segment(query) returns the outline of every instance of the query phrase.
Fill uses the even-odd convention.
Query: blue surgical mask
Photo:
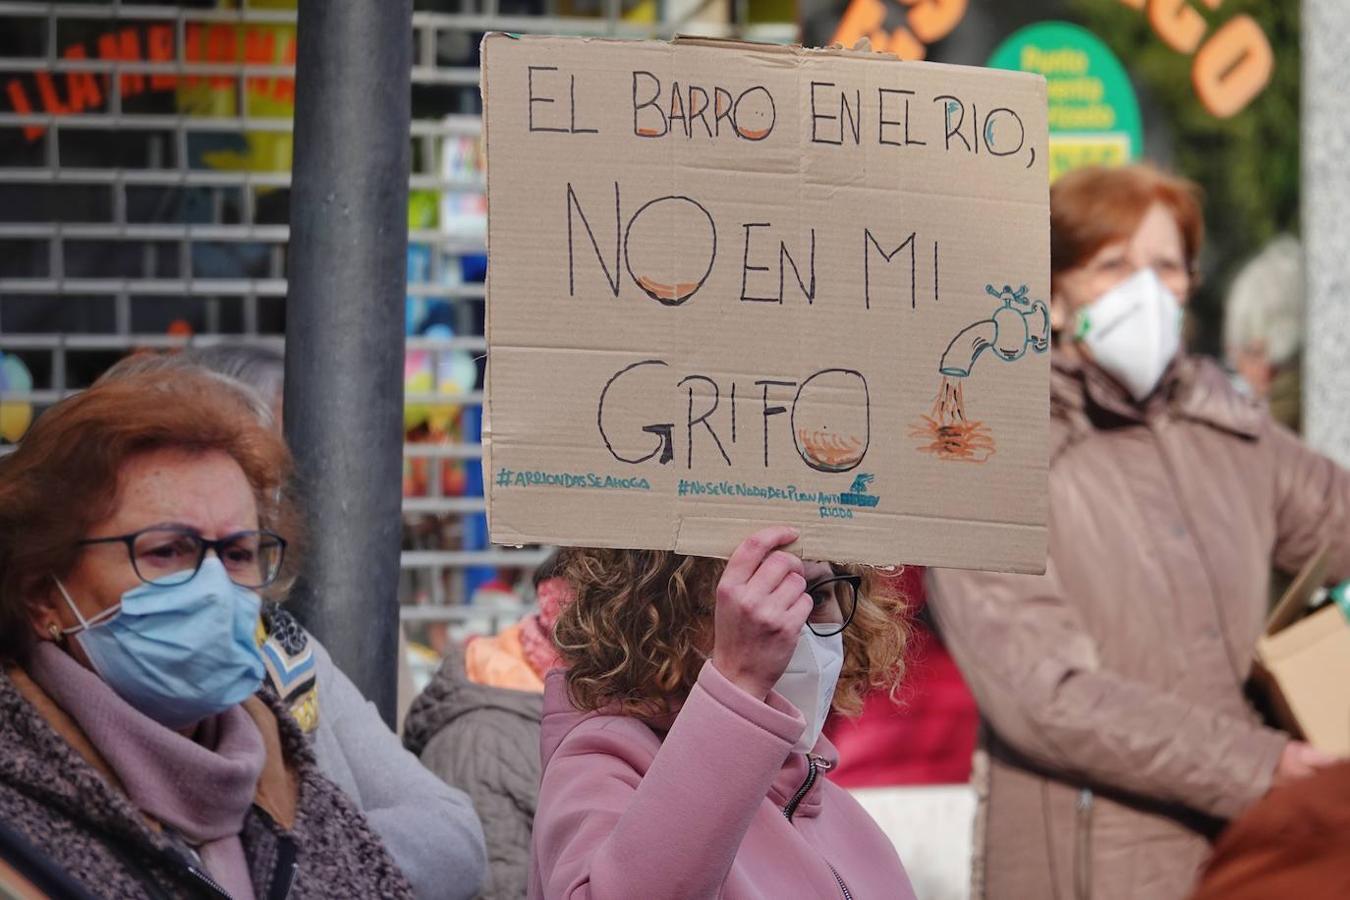
[[[208,556],[193,579],[175,586],[142,584],[124,593],[119,604],[86,621],[59,580],[53,580],[81,625],[65,630],[80,645],[96,672],[130,705],[168,728],[183,729],[242,702],[258,690],[266,671],[255,636],[261,601],[256,593],[233,583],[218,558]]]

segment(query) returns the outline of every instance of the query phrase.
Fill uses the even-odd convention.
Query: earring
[[[51,638],[55,642],[59,642],[61,639],[61,629],[59,624],[53,622],[48,624],[47,630]]]

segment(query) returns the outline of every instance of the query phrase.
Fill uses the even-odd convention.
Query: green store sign
[[[1088,165],[1121,165],[1139,158],[1142,153],[1142,131],[1137,97],[1122,64],[1106,45],[1088,30],[1070,23],[1053,21],[1030,25],[1014,33],[996,49],[987,64],[992,67],[1043,74],[1047,81],[1049,140],[1049,167],[1051,180],[1072,169]]]

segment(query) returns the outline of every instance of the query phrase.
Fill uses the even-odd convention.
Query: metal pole
[[[339,666],[393,726],[396,701],[399,557],[401,546],[401,471],[404,329],[410,139],[411,0],[300,0],[291,203],[284,420],[306,506],[309,540],[294,600],[298,617],[325,646]]]
[[[1350,40],[1350,7],[1341,0],[1304,0],[1301,10],[1302,34],[1302,228],[1307,278],[1303,395],[1304,431],[1311,446],[1350,467],[1350,371],[1345,350],[1350,343],[1350,257],[1345,253],[1350,230],[1344,210],[1350,202],[1350,171],[1344,162],[1350,149],[1350,94],[1345,89],[1343,75],[1345,48]]]

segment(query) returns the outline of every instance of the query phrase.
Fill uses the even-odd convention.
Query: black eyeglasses
[[[841,633],[851,621],[856,611],[858,595],[863,577],[856,575],[837,575],[809,584],[806,589],[812,600],[813,608],[807,622],[808,627],[816,636],[826,637]]]
[[[145,583],[158,586],[175,586],[188,582],[198,573],[208,550],[214,550],[234,584],[251,589],[266,587],[278,577],[285,554],[286,540],[271,531],[241,531],[217,540],[208,540],[191,530],[160,526],[124,535],[81,540],[80,545],[120,543],[126,546],[135,573]]]

